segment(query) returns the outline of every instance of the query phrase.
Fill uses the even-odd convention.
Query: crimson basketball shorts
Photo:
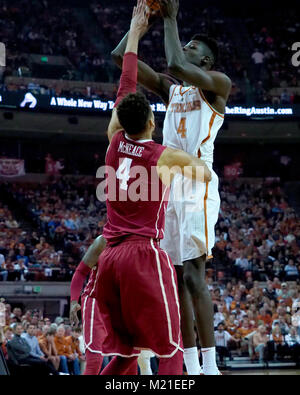
[[[106,335],[106,331],[99,309],[96,299],[92,298],[87,295],[82,295],[82,315],[83,329],[84,345],[86,349],[93,353],[101,353],[103,340],[105,339]]]
[[[107,246],[99,258],[99,262],[95,290],[95,296],[99,304],[101,314],[107,333],[102,346],[103,355],[117,355],[125,357],[138,356],[141,350],[146,349],[150,350],[159,357],[166,358],[172,357],[181,348],[180,315],[180,308],[178,295],[176,273],[167,253],[161,249],[156,241],[140,236],[128,236],[125,241],[113,246]]]

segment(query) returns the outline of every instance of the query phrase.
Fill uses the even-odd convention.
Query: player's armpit
[[[109,141],[110,143],[114,135],[118,132],[123,129],[119,121],[116,108],[114,108],[112,114],[112,115],[107,131]]]
[[[166,148],[159,159],[157,165],[157,170],[160,177],[162,181],[165,185],[170,185],[175,174],[181,174],[188,178],[202,182],[207,182],[211,181],[211,173],[209,169],[203,160],[197,158],[190,155],[183,151],[170,148]]]
[[[139,60],[138,63],[138,83],[147,89],[161,98],[166,105],[169,101],[169,93],[172,83],[169,78],[168,78],[162,74],[158,73],[145,63]]]

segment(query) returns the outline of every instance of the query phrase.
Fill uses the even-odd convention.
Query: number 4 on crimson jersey
[[[108,240],[113,240],[129,234],[135,234],[157,239],[163,238],[164,234],[164,230],[165,212],[168,200],[169,192],[169,188],[162,183],[157,173],[157,163],[165,148],[151,140],[140,140],[136,141],[127,136],[123,130],[114,136],[109,147],[106,157],[107,207],[107,213],[108,221],[104,229],[103,236]]]

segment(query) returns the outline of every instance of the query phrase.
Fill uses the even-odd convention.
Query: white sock
[[[138,359],[138,363],[140,370],[141,375],[152,375],[151,363],[150,358],[151,360],[151,355],[147,352],[142,351],[139,356]]]
[[[216,362],[216,349],[215,347],[211,347],[209,348],[203,348],[201,349],[203,364],[203,371],[204,375],[218,375],[219,371]]]
[[[201,370],[200,364],[199,360],[197,347],[194,347],[190,348],[184,349],[184,361],[187,371],[188,375],[199,375]]]

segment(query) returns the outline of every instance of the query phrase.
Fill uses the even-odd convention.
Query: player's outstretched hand
[[[137,5],[138,6],[134,7],[131,23],[130,30],[134,31],[137,35],[138,33],[140,37],[145,34],[145,33],[148,29],[148,25],[150,13],[149,9],[147,5],[146,0],[138,0]]]
[[[160,8],[163,18],[171,18],[176,19],[179,9],[179,0],[158,0],[160,4]]]
[[[70,322],[72,327],[78,327],[79,325],[78,312],[81,308],[81,307],[76,300],[71,302],[70,311]]]

